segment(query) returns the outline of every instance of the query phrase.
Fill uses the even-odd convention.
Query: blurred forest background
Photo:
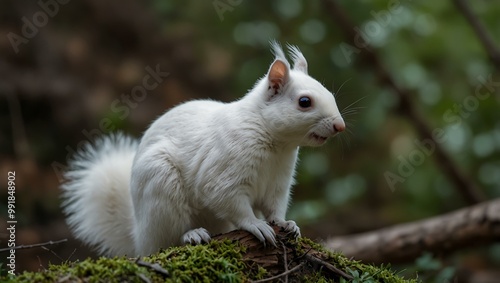
[[[349,129],[321,148],[303,149],[289,218],[297,221],[305,236],[315,239],[327,239],[331,236],[352,234],[432,217],[500,196],[500,123],[499,118],[500,56],[495,46],[500,46],[500,4],[490,0],[469,1],[471,7],[463,6],[464,1],[339,1],[301,0],[257,1],[229,0],[199,1],[65,0],[27,1],[5,0],[0,3],[0,195],[0,228],[5,226],[7,214],[7,171],[16,171],[16,192],[17,244],[31,244],[68,238],[66,243],[16,251],[18,271],[45,268],[51,263],[80,259],[96,255],[70,235],[61,212],[58,186],[68,158],[85,142],[107,132],[121,130],[139,138],[154,119],[173,106],[187,100],[209,98],[228,102],[243,96],[267,70],[273,59],[268,44],[270,39],[297,45],[309,62],[309,74],[334,92]],[[408,276],[418,276],[426,282],[475,282],[500,268],[500,243],[487,242],[447,254],[424,253],[406,262],[392,262],[393,268]],[[143,84],[143,78],[153,70],[170,73],[145,93],[137,92]],[[8,234],[3,227],[0,232],[2,247],[6,246]],[[428,139],[432,132],[436,141]]]

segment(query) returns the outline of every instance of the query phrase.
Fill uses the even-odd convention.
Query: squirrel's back
[[[192,138],[196,139],[200,132],[205,130],[215,113],[220,112],[227,104],[221,102],[210,100],[196,100],[183,103],[173,108],[166,112],[153,122],[145,133],[141,140],[139,151],[143,148],[146,148],[153,143],[160,141],[163,139],[170,139],[176,143],[182,144]]]

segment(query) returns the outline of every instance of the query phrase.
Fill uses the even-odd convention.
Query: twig
[[[74,255],[77,249],[75,248],[71,254],[69,256],[67,260],[68,261],[70,261],[72,256]]]
[[[170,275],[168,271],[162,267],[157,263],[154,263],[154,264],[143,261],[138,258],[137,257],[136,263],[137,265],[142,266],[149,268],[157,273],[158,273],[164,276],[165,277],[169,277]]]
[[[485,27],[472,11],[468,3],[464,0],[453,0],[456,7],[463,15],[467,21],[468,21],[479,40],[482,44],[488,55],[491,61],[493,62],[497,69],[500,69],[500,52],[492,38]]]
[[[63,240],[54,241],[50,241],[43,243],[34,244],[28,245],[21,245],[13,247],[8,248],[4,248],[0,249],[0,252],[11,251],[9,250],[26,249],[38,247],[43,247],[48,245],[52,245],[59,244],[65,242],[67,242],[67,239],[61,239]]]
[[[57,280],[57,283],[69,282],[70,278],[71,280],[72,275],[67,275],[63,277],[62,277]]]
[[[305,257],[312,249],[313,251],[313,249],[311,246],[306,252],[295,259],[295,261],[298,261]]]
[[[40,257],[38,256],[40,255],[36,255],[37,258],[39,263],[40,268],[38,269],[42,270],[46,270],[46,269],[43,265]]]
[[[41,246],[41,248],[47,251],[48,251],[58,258],[61,262],[64,262],[64,260],[52,250],[44,246]]]
[[[142,280],[147,283],[151,283],[152,281],[143,274],[141,273],[140,272],[137,276]]]
[[[288,265],[287,254],[286,247],[282,242],[283,252],[284,268],[285,272],[289,271],[288,270]],[[286,275],[285,278],[285,283],[288,283],[288,275]]]
[[[307,255],[305,256],[308,261],[315,263],[327,269],[331,272],[340,276],[348,280],[352,280],[354,278],[350,275],[337,268],[331,264],[312,255]]]
[[[292,273],[304,266],[306,262],[303,262],[291,269],[282,273],[268,278],[262,279],[256,281],[252,281],[253,283],[257,283],[266,282],[281,278],[281,277],[286,276],[287,276]]]
[[[398,111],[401,115],[405,115],[414,125],[419,135],[423,139],[428,139],[434,141],[435,146],[434,155],[438,165],[454,185],[457,190],[462,196],[464,200],[470,204],[475,204],[483,201],[485,198],[481,190],[475,185],[474,181],[461,171],[445,151],[440,143],[434,140],[431,128],[426,121],[415,108],[411,98],[413,94],[407,89],[403,88],[396,84],[390,73],[385,68],[377,55],[369,44],[361,37],[357,33],[354,25],[341,6],[334,0],[323,0],[332,17],[344,34],[345,38],[354,46],[364,46],[363,50],[360,54],[363,63],[374,69],[380,85],[386,87],[391,88],[399,98],[399,104]],[[356,43],[355,38],[361,41]]]

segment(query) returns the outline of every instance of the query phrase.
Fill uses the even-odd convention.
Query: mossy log
[[[50,265],[48,269],[37,272],[25,272],[13,277],[2,278],[12,280],[12,282],[352,282],[386,282],[390,283],[417,282],[416,280],[405,280],[386,267],[378,267],[347,259],[343,255],[327,251],[320,245],[306,238],[294,239],[278,228],[274,227],[277,237],[277,246],[265,246],[248,232],[239,230],[216,236],[210,243],[202,245],[190,245],[169,248],[147,257],[137,258],[128,258],[124,257],[89,259],[83,261],[69,262],[59,265]]]

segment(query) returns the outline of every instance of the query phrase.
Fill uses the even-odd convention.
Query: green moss
[[[53,282],[60,281],[64,282],[68,281],[78,280],[78,278],[85,278],[87,282],[121,282],[125,281],[132,282],[143,282],[138,275],[141,274],[153,280],[159,280],[161,277],[142,266],[138,266],[135,262],[125,258],[105,258],[104,257],[96,260],[88,259],[80,262],[66,263],[59,265],[50,265],[48,270],[37,272],[27,272],[23,273],[16,278],[16,282]]]
[[[338,253],[327,250],[319,244],[307,238],[299,238],[298,241],[306,246],[310,246],[316,250],[324,252],[328,257],[328,261],[334,264],[339,269],[347,271],[348,274],[354,277],[354,282],[374,282],[395,283],[417,283],[417,279],[412,279],[408,280],[396,275],[388,266],[375,266],[363,263],[359,261],[349,259],[340,253]],[[318,279],[313,278],[310,282],[331,282],[329,281],[313,281]],[[308,251],[298,251],[304,253]],[[296,246],[302,246],[301,244]],[[363,279],[369,279],[367,280],[361,280]]]
[[[245,264],[241,261],[244,250],[239,244],[228,241],[211,241],[208,245],[186,246],[171,248],[165,251],[144,259],[143,261],[163,263],[167,263],[164,266],[169,272],[174,280],[189,281],[191,280],[201,282],[240,282],[243,278],[242,274],[246,268]]]
[[[328,283],[335,283],[335,281],[331,279],[327,278],[325,278],[323,274],[320,272],[314,272],[314,273],[307,275],[304,276],[303,281],[303,282]]]
[[[82,280],[86,282],[145,282],[145,277],[152,282],[244,282],[251,280],[256,280],[268,277],[267,270],[242,259],[246,250],[238,242],[224,241],[214,241],[205,245],[173,247],[150,256],[140,259],[151,264],[156,263],[169,272],[170,276],[166,277],[148,267],[138,265],[134,259],[128,259],[123,257],[91,259],[57,265],[52,265],[46,270],[38,272],[24,272],[15,278],[15,282],[77,282]],[[395,275],[392,271],[385,267],[377,267],[350,260],[340,254],[326,251],[318,244],[302,237],[299,242],[315,249],[324,251],[330,262],[340,269],[345,270],[356,278],[364,279],[352,282],[384,282],[393,283],[418,282],[415,280],[406,280]],[[303,275],[300,282],[335,282],[324,278],[320,272],[313,272]],[[9,278],[0,278],[2,282]],[[307,252],[298,250],[299,253]]]
[[[69,281],[73,279],[82,278],[89,282],[145,282],[141,277],[145,277],[154,282],[164,281],[169,282],[185,282],[194,280],[200,282],[242,282],[249,274],[245,275],[246,266],[241,260],[244,249],[236,243],[228,241],[213,241],[209,244],[205,245],[174,247],[142,259],[144,262],[157,263],[170,273],[170,277],[165,279],[162,275],[145,266],[140,266],[133,260],[122,257],[112,258],[102,257],[96,260],[88,259],[80,262],[66,263],[59,265],[51,265],[48,270],[37,272],[25,272],[15,278],[17,282],[52,282],[60,280]],[[257,271],[254,275],[258,275]]]

